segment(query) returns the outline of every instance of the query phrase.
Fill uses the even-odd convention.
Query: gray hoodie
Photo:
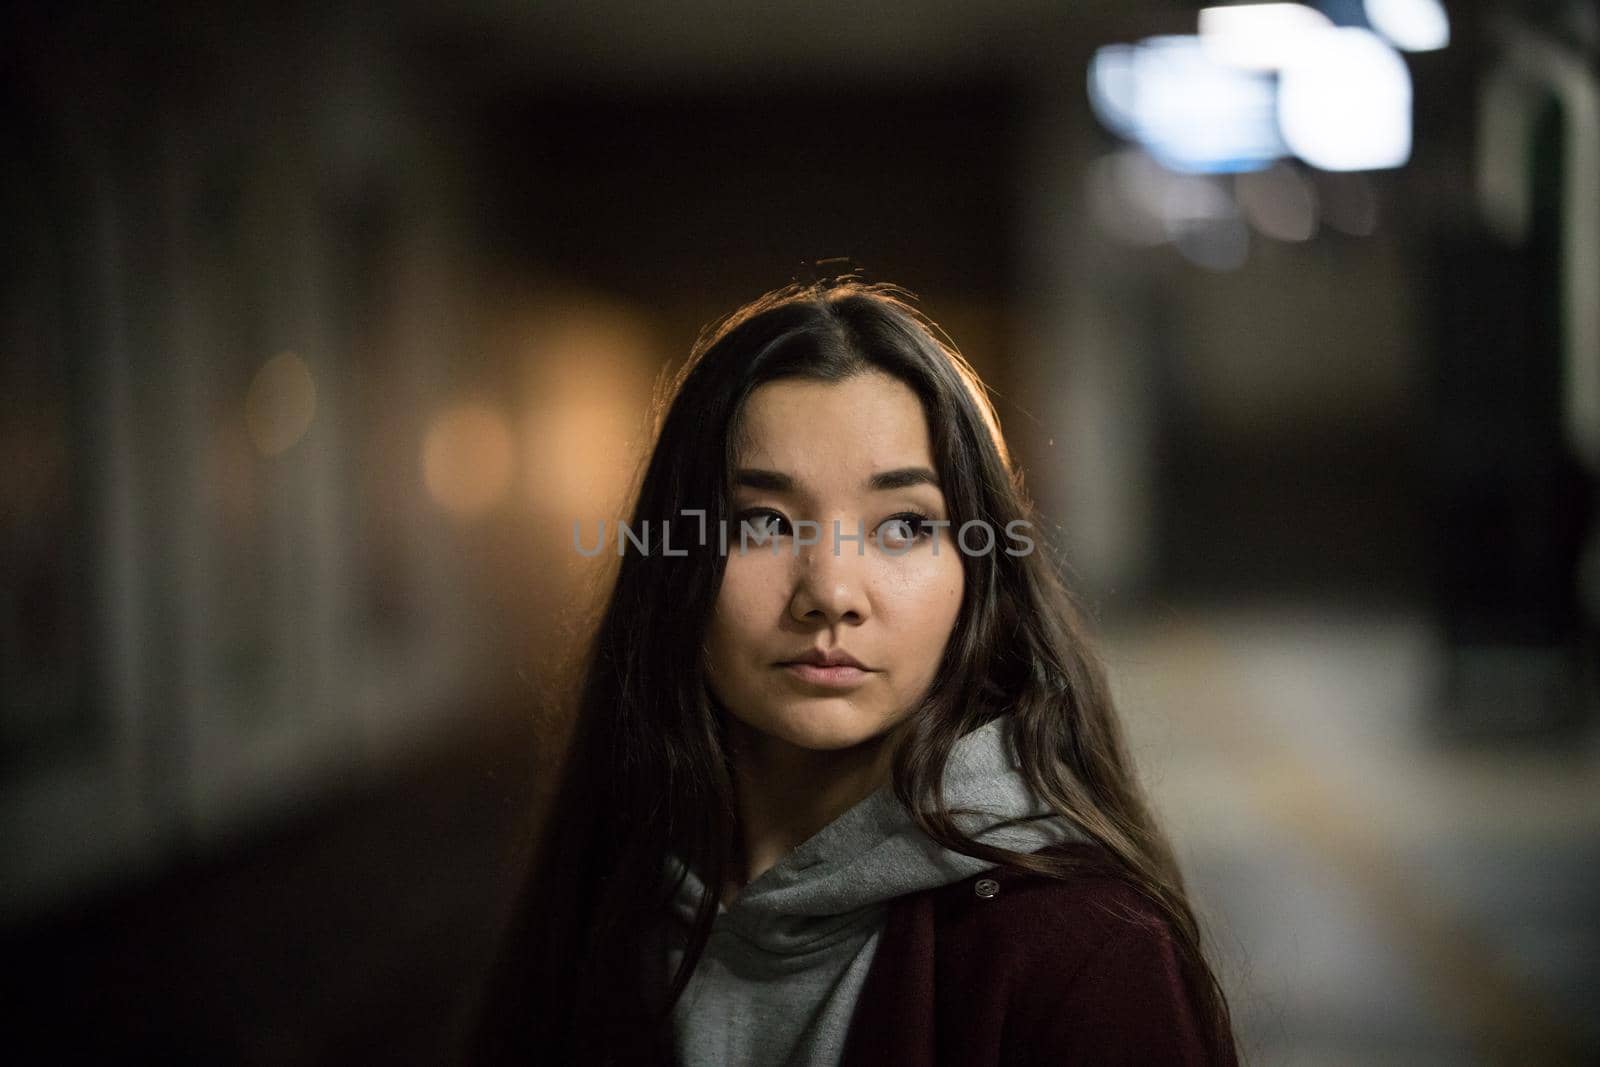
[[[685,1065],[815,1067],[838,1064],[849,1021],[875,952],[891,899],[953,882],[993,867],[993,863],[944,849],[917,828],[887,784],[846,811],[745,887],[730,909],[719,903],[710,940],[675,1011],[675,1041],[678,1060]],[[966,735],[955,744],[943,779],[947,806],[986,813],[955,817],[962,830],[982,842],[1024,853],[1083,835],[1040,803],[1022,778],[1002,717]],[[689,870],[675,902],[677,925],[668,964],[674,968],[703,883]],[[1016,816],[1048,816],[1020,826],[986,829]],[[676,878],[684,864],[669,857],[669,876]]]

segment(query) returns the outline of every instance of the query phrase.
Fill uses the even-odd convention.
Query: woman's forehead
[[[898,468],[933,465],[930,434],[921,403],[913,391],[897,379],[881,373],[869,373],[835,383],[800,379],[769,382],[754,390],[746,404],[737,453],[739,466],[780,470],[793,476],[808,470],[814,477],[843,476],[859,481],[871,473]]]

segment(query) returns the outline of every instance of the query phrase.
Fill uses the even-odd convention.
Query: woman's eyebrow
[[[870,490],[881,491],[901,489],[921,485],[928,485],[936,488],[940,488],[937,473],[926,467],[915,466],[896,469],[873,474],[867,481],[866,486]]]
[[[937,474],[927,467],[913,466],[875,473],[866,480],[865,488],[874,491],[886,491],[924,485],[940,488]],[[757,468],[739,468],[735,473],[735,485],[743,487],[777,493],[792,492],[796,484],[792,477],[782,472]]]

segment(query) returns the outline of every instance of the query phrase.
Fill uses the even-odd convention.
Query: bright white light
[[[1407,51],[1418,52],[1442,49],[1448,45],[1450,37],[1449,21],[1440,0],[1365,0],[1364,7],[1366,18],[1371,27],[1399,48]]]
[[[1191,173],[1233,172],[1256,169],[1286,153],[1274,114],[1275,86],[1269,75],[1218,65],[1205,54],[1198,37],[1180,35],[1149,38],[1136,47],[1114,46],[1098,51],[1090,69],[1090,98],[1097,114],[1110,131],[1142,144],[1164,167]]]
[[[1088,90],[1093,110],[1104,125],[1115,134],[1133,139],[1137,126],[1137,85],[1134,69],[1137,48],[1129,45],[1110,45],[1097,50],[1089,65]]]
[[[1297,3],[1265,3],[1206,8],[1199,12],[1199,33],[1207,55],[1215,62],[1242,69],[1265,71],[1277,70],[1294,62],[1314,45],[1319,32],[1332,28],[1333,23],[1319,11]]]
[[[1280,72],[1277,119],[1284,140],[1294,153],[1309,164],[1327,171],[1371,170],[1398,167],[1408,160],[1411,148],[1411,81],[1404,59],[1384,41],[1366,29],[1342,27],[1321,32],[1317,47]]]

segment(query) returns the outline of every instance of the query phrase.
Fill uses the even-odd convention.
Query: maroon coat
[[[1220,1060],[1205,1053],[1196,1007],[1181,978],[1178,953],[1168,928],[1145,897],[1111,874],[1084,874],[1065,881],[998,869],[893,901],[848,1033],[841,1067],[993,1067],[1035,1064],[1233,1065],[1237,1060],[1231,1048]],[[1087,845],[1063,845],[1057,850],[1088,849]]]

